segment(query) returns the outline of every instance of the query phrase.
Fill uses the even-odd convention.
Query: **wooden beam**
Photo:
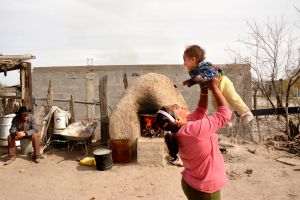
[[[128,86],[128,82],[127,75],[125,72],[123,75],[123,82],[125,90],[126,90]]]
[[[26,89],[26,75],[25,68],[21,68],[20,71],[20,79],[21,89],[22,105],[25,105],[25,101]]]
[[[4,72],[6,74],[8,71],[19,70],[23,67],[19,64],[21,63],[13,63],[9,65],[1,63],[0,64],[0,72]]]
[[[52,80],[49,80],[48,90],[47,99],[47,112],[49,112],[53,105],[53,91]]]
[[[33,107],[32,92],[32,88],[31,69],[31,63],[24,63],[26,62],[22,63],[22,67],[20,69],[20,79],[21,89],[22,105],[26,106],[29,109],[33,112]]]
[[[10,71],[14,70],[18,70],[24,67],[23,64],[24,63],[26,63],[26,61],[31,59],[35,59],[35,56],[31,55],[32,54],[16,55],[1,55],[0,53],[0,72],[4,72],[5,76],[6,76],[7,72]]]
[[[70,115],[71,113],[70,123],[74,123],[75,121],[75,117],[74,106],[74,102],[73,95],[71,95],[70,98]]]
[[[15,60],[22,60],[22,61],[26,60],[35,59],[36,57],[30,54],[26,54],[22,55],[0,55],[0,61]]]
[[[77,100],[73,100],[74,103],[84,104],[99,105],[100,105],[100,102],[99,101],[93,102],[83,101]],[[70,102],[70,99],[54,99],[51,101],[56,102],[54,101],[63,102]],[[48,101],[48,98],[34,98],[34,100],[44,101]]]
[[[101,123],[101,142],[103,143],[107,143],[109,139],[109,119],[108,115],[107,96],[107,75],[103,76],[102,76],[99,81],[99,99],[101,103],[100,105]]]
[[[283,108],[271,108],[267,109],[261,109],[251,110],[252,114],[255,116],[272,115],[280,115],[285,114],[285,109]],[[288,109],[288,113],[291,114],[295,114],[300,113],[300,107],[289,107]]]
[[[20,96],[12,96],[0,95],[1,98],[14,99],[22,99],[22,97]]]
[[[31,63],[29,62],[25,62],[27,63],[22,63],[22,65],[25,69],[25,93],[26,91],[25,98],[25,104],[27,108],[31,110],[32,113],[34,113],[33,101],[32,96],[32,82],[31,67]]]

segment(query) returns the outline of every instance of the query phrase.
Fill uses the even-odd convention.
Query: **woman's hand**
[[[200,93],[200,98],[198,103],[198,107],[205,108],[203,109],[207,110],[208,104],[208,86],[206,81],[201,81],[200,83],[199,81],[200,90],[201,88]]]
[[[208,92],[208,86],[207,82],[204,82],[203,81],[199,82],[199,83],[201,91],[201,94],[207,94]]]
[[[213,90],[219,87],[220,83],[220,79],[218,78],[214,78],[206,83],[208,83],[208,88],[211,90]]]

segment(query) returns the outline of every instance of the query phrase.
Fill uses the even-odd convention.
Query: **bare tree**
[[[247,21],[247,25],[249,29],[249,34],[247,38],[238,40],[238,43],[245,47],[248,54],[246,57],[251,57],[247,59],[251,65],[252,73],[252,80],[254,84],[266,98],[273,108],[280,107],[285,108],[285,112],[284,117],[286,121],[286,125],[285,130],[286,134],[293,137],[295,134],[299,133],[298,126],[291,120],[288,112],[290,91],[293,86],[300,78],[300,62],[299,49],[295,48],[297,38],[293,37],[291,31],[288,30],[286,21],[283,16],[280,19],[268,20],[262,25],[260,25],[255,21],[251,23]],[[228,47],[228,51],[231,56],[240,60],[245,60],[245,57],[239,52]],[[271,99],[271,95],[274,95],[278,104],[276,106]],[[283,88],[283,79],[286,84],[284,84],[286,88]],[[265,84],[267,80],[271,84]],[[283,98],[283,93],[286,96]],[[270,86],[272,93],[270,93]]]

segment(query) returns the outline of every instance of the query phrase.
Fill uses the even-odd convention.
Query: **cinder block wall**
[[[170,78],[184,97],[191,111],[196,108],[199,97],[199,86],[194,86],[190,88],[183,87],[182,82],[189,78],[188,73],[182,65],[115,65],[113,66],[79,66],[69,67],[65,66],[57,67],[37,67],[33,68],[32,78],[33,94],[33,98],[38,99],[47,97],[47,93],[49,80],[51,80],[54,88],[54,99],[70,99],[70,95],[73,95],[74,100],[87,101],[99,100],[99,78],[105,75],[109,76],[108,77],[107,81],[108,89],[107,93],[108,97],[109,115],[121,97],[124,91],[123,76],[126,73],[129,85],[139,76],[149,73],[160,73]],[[244,100],[247,105],[251,108],[251,98],[252,94],[251,85],[251,79],[250,64],[228,64],[226,65],[218,65],[225,70],[225,74],[232,80],[235,86],[236,90]],[[93,109],[97,117],[100,116],[100,110],[99,106],[93,107],[92,105],[88,105],[75,103],[75,120],[90,119],[94,118]],[[46,105],[46,101],[35,100],[35,115],[39,111],[41,105]],[[69,104],[65,102],[56,102],[55,100],[54,104],[64,109],[68,108]],[[214,110],[210,105],[210,113]]]

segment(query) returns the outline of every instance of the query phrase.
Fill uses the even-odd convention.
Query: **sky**
[[[206,50],[206,56],[211,62],[220,64],[231,63],[232,59],[225,50],[230,45],[234,45],[236,40],[245,37],[249,30],[246,22],[256,21],[263,24],[266,20],[285,15],[287,22],[294,33],[300,37],[300,15],[294,7],[300,8],[300,0],[294,0],[206,0],[94,0],[0,0],[0,22],[1,26],[0,51],[3,55],[28,54],[36,55],[36,59],[31,61],[33,67],[66,66],[78,66],[87,64],[87,59],[93,58],[93,65],[119,65],[142,64],[182,64],[182,54],[187,45],[198,44]],[[9,85],[18,83],[19,76],[17,71],[8,72],[7,78],[0,74],[0,82]]]

